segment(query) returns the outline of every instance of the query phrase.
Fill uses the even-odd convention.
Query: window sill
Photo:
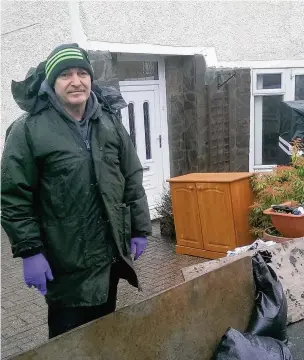
[[[256,165],[253,167],[253,171],[256,172],[270,172],[278,165]]]

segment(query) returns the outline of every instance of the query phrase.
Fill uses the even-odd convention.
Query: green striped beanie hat
[[[79,45],[75,43],[71,44],[64,44],[57,47],[51,52],[46,61],[45,70],[46,78],[51,87],[53,87],[57,78],[61,72],[69,68],[82,68],[87,70],[93,82],[93,70],[86,51],[79,47]]]

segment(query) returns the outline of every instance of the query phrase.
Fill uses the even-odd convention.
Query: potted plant
[[[300,237],[304,236],[304,215],[293,215],[292,213],[276,212],[273,208],[269,208],[264,210],[264,214],[269,215],[274,226],[281,234],[287,237],[294,238]],[[281,205],[289,207],[297,207],[299,204],[293,201],[289,201],[282,204]]]
[[[295,141],[292,149],[291,164],[288,166],[279,166],[275,168],[270,172],[264,173],[255,173],[251,179],[251,183],[255,199],[255,201],[251,209],[249,217],[253,235],[256,237],[265,238],[265,233],[270,236],[272,236],[272,240],[279,241],[289,240],[289,239],[294,237],[285,233],[285,237],[283,240],[284,235],[279,228],[274,228],[272,220],[268,213],[263,211],[271,208],[271,205],[283,204],[292,201],[292,204],[300,204],[304,202],[304,157],[299,155],[300,145],[299,141]],[[287,221],[291,221],[291,216],[285,217]],[[297,216],[298,220],[302,217],[299,215],[293,215],[293,217]]]

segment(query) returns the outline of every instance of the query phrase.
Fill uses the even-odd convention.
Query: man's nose
[[[74,86],[80,86],[81,84],[80,78],[79,78],[78,74],[74,73],[76,74],[73,74],[71,80],[71,84]]]

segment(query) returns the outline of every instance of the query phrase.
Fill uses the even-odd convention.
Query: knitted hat
[[[69,68],[82,68],[88,71],[88,72],[93,82],[93,69],[89,60],[87,52],[83,49],[78,46],[77,42],[72,44],[64,44],[57,47],[51,52],[46,61],[45,71],[48,82],[51,87],[53,87],[57,78],[61,72]]]

